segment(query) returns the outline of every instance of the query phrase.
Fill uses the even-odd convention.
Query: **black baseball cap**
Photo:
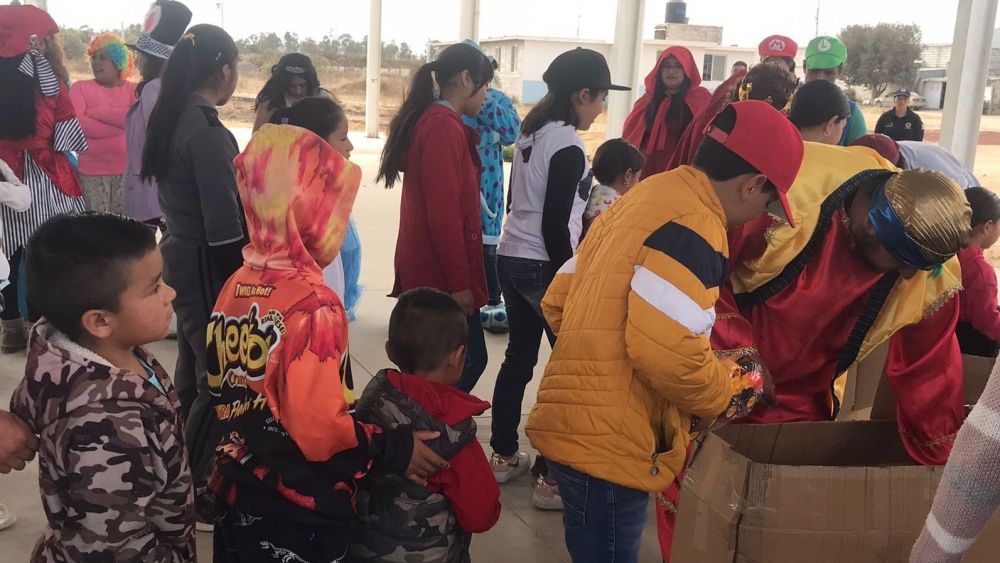
[[[543,80],[551,91],[567,94],[586,88],[597,90],[630,91],[630,87],[616,85],[611,82],[611,74],[607,61],[602,54],[593,50],[578,47],[558,55],[552,62],[543,75]]]

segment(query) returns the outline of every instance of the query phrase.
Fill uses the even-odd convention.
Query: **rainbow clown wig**
[[[123,79],[129,78],[133,73],[135,69],[135,65],[134,54],[127,46],[121,36],[113,32],[104,32],[94,37],[88,45],[87,53],[88,57],[93,57],[95,53],[101,50],[106,50],[108,56],[115,66],[119,71],[119,77]]]

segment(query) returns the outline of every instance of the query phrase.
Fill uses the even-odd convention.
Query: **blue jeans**
[[[638,561],[642,535],[646,522],[649,493],[614,484],[588,475],[561,464],[548,460],[549,475],[558,485],[564,508],[563,517],[566,545],[574,563],[634,563]]]
[[[492,429],[491,446],[494,451],[504,456],[511,456],[518,451],[518,427],[520,422],[525,388],[532,378],[537,361],[543,332],[547,334],[550,345],[554,345],[555,339],[542,314],[541,301],[551,282],[555,273],[549,262],[500,255],[497,262],[499,278],[509,323],[509,337],[504,360],[499,372],[493,394],[492,409]]]
[[[471,393],[487,366],[488,358],[484,332],[479,311],[475,311],[467,320],[468,326],[468,340],[466,348],[466,358],[463,373],[456,387],[466,393]]]

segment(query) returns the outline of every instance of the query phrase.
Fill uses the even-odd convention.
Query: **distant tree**
[[[400,49],[394,40],[388,43],[383,42],[381,48],[382,55],[383,59],[390,60],[395,60],[399,58],[399,51]]]
[[[300,42],[298,34],[291,32],[285,32],[283,41],[284,43],[284,48],[286,52],[296,52],[300,51]]]
[[[84,57],[86,53],[87,47],[95,34],[93,30],[87,26],[79,28],[62,28],[59,34],[59,38],[62,44],[64,52],[68,59],[78,59]]]
[[[398,55],[400,59],[411,59],[415,58],[415,54],[412,51],[410,46],[406,42],[402,42],[399,47],[399,53]]]
[[[274,32],[253,34],[237,42],[239,49],[250,53],[261,54],[272,54],[280,52],[283,46],[282,39]]]
[[[848,84],[865,86],[871,90],[872,101],[882,95],[890,85],[908,85],[914,80],[919,64],[921,49],[921,29],[916,25],[909,25],[880,23],[874,26],[866,25],[851,25],[841,30],[840,37],[848,49],[848,57],[844,70],[844,77]]]
[[[350,34],[342,34],[338,39],[340,48],[339,52],[343,54],[350,55],[359,54],[359,44]]]
[[[134,44],[137,40],[142,29],[141,25],[137,23],[133,23],[124,29],[124,35],[123,37],[126,43],[130,44]]]
[[[321,51],[319,47],[319,43],[314,39],[310,37],[301,40],[298,48],[302,52],[310,55],[314,55],[321,54]]]

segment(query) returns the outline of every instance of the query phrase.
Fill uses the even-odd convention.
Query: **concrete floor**
[[[388,190],[373,183],[382,142],[363,139],[360,134],[353,137],[357,147],[351,159],[364,169],[363,183],[354,210],[354,216],[361,234],[364,252],[361,282],[366,288],[357,319],[350,327],[351,350],[355,363],[356,388],[360,391],[379,369],[390,366],[384,352],[387,323],[394,301],[384,296],[391,290],[393,275],[392,263],[397,229],[400,189]],[[537,563],[569,562],[570,558],[564,545],[561,513],[540,511],[531,504],[531,480],[529,475],[501,486],[502,513],[498,524],[489,532],[475,536],[472,546],[472,561],[488,563],[500,562]],[[14,527],[0,532],[0,561],[8,562],[26,561],[35,542],[45,525],[37,484],[37,463],[24,471],[0,477],[0,503],[6,504],[20,519]],[[490,358],[489,367],[473,393],[489,401],[506,345],[506,336],[486,335]],[[11,356],[0,356],[0,407],[6,407],[13,389],[23,376],[24,353]],[[661,560],[655,534],[655,523],[651,510],[639,561],[652,562]],[[534,381],[530,384],[525,395],[523,421],[535,401],[538,380],[549,355],[548,344],[543,344]],[[175,363],[176,350],[174,341],[163,341],[150,347],[167,369]],[[488,412],[479,419],[479,438],[489,453],[490,417]],[[211,561],[211,537],[207,534],[198,534],[200,561]],[[242,145],[249,137],[248,130],[233,130]],[[525,440],[521,446],[535,454]]]

